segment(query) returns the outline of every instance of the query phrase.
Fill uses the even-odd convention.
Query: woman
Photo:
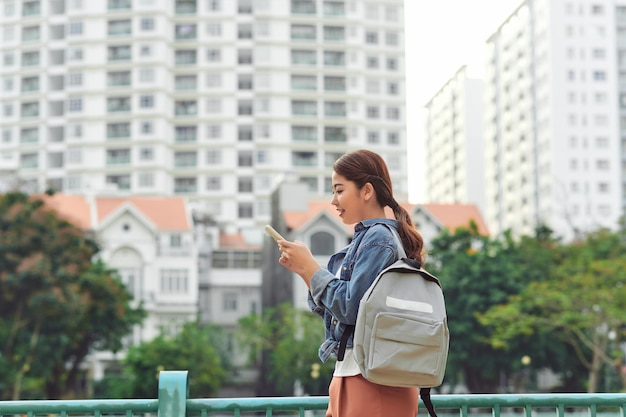
[[[326,269],[320,268],[307,246],[300,242],[278,241],[281,256],[278,262],[301,277],[309,288],[309,304],[312,310],[324,318],[326,338],[319,351],[320,359],[325,362],[331,356],[337,356],[340,341],[346,325],[355,324],[360,299],[379,273],[398,259],[398,250],[394,237],[386,224],[396,228],[408,256],[422,262],[423,240],[414,227],[409,214],[393,197],[391,180],[385,161],[377,154],[368,150],[358,150],[344,155],[334,163],[332,178],[333,204],[345,224],[355,224],[352,242],[330,258]],[[343,361],[338,359],[329,389],[330,399],[326,417],[380,417],[384,416],[403,417],[416,417],[418,405],[418,393],[416,388],[389,387],[370,382],[363,377],[352,354],[352,335],[348,341]],[[392,209],[396,219],[387,219],[385,213],[386,205]]]

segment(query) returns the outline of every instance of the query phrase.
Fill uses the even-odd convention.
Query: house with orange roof
[[[477,205],[473,204],[445,203],[428,203],[414,206],[412,210],[410,211],[416,227],[424,239],[425,245],[427,249],[431,241],[445,229],[453,231],[460,227],[469,228],[471,221],[475,223],[479,234],[485,236],[489,236],[489,231],[486,223]]]
[[[137,304],[142,303],[148,314],[142,325],[135,328],[128,342],[135,344],[153,339],[161,332],[176,333],[183,323],[196,320],[198,313],[198,252],[194,239],[193,222],[185,200],[178,197],[118,197],[67,195],[58,193],[51,196],[43,196],[47,204],[61,216],[94,235],[101,248],[99,255],[106,264],[116,270]],[[98,379],[103,376],[107,366],[118,359],[110,352],[96,352],[91,359],[94,378]]]

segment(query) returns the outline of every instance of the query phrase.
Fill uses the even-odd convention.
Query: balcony
[[[130,0],[108,0],[108,10],[126,10],[131,9],[132,5],[132,1]]]
[[[130,99],[125,97],[123,98],[111,98],[107,99],[107,110],[109,113],[122,112],[129,112],[131,108]]]
[[[316,14],[316,6],[314,0],[291,0],[291,14],[303,14],[312,15]]]
[[[41,14],[41,10],[40,3],[39,1],[30,1],[28,2],[24,2],[22,8],[22,16],[25,17],[33,16],[37,16]]]
[[[178,15],[193,14],[197,14],[197,2],[194,0],[177,0],[175,7],[175,13]]]

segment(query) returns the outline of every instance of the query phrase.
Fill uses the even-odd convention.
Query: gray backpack
[[[444,376],[449,344],[449,333],[443,292],[438,279],[423,269],[418,261],[407,257],[396,231],[389,227],[395,237],[400,255],[400,259],[380,273],[361,299],[355,326],[348,326],[341,340],[338,359],[342,361],[348,337],[354,332],[353,354],[363,376],[370,381],[378,384],[401,387],[419,387],[421,397],[431,416],[436,417],[430,398],[430,388],[441,385]]]

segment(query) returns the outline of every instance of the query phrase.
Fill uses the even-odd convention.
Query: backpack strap
[[[342,335],[339,346],[337,358],[338,361],[343,361],[344,359],[346,349],[348,340],[350,336],[354,333],[355,327],[355,325],[346,325],[346,327]]]
[[[437,417],[437,414],[435,412],[434,407],[432,403],[430,394],[431,388],[420,388],[419,393],[419,395],[427,409],[430,416],[433,417]]]

